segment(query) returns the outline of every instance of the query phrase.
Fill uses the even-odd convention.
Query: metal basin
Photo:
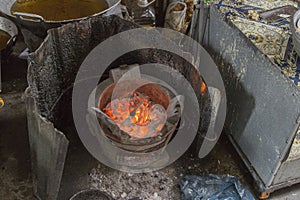
[[[15,24],[10,20],[6,18],[2,17],[0,17],[0,30],[1,30],[9,34],[10,35],[10,39],[7,44],[7,48],[5,49],[7,49],[12,46],[15,41],[18,34],[18,30]]]
[[[15,24],[11,21],[3,17],[0,17],[0,30],[1,30],[9,34],[10,35],[10,39],[8,41],[6,45],[6,48],[1,51],[1,53],[5,58],[11,51],[11,49],[16,40],[18,34],[18,30]],[[0,57],[0,92],[2,91],[1,68],[1,54]]]
[[[100,191],[95,189],[87,189],[89,190],[84,190],[77,193],[68,200],[112,200],[114,199],[103,192]]]
[[[93,15],[88,16],[81,18],[74,19],[61,21],[49,21],[44,19],[41,16],[30,13],[15,13],[13,16],[11,13],[11,9],[16,0],[1,0],[0,3],[0,13],[2,13],[8,16],[13,19],[16,19],[18,23],[22,27],[27,29],[31,31],[37,35],[37,36],[44,37],[46,36],[46,31],[49,29],[58,27],[62,25],[70,22],[79,21],[90,17],[102,15],[106,13],[111,10],[119,4],[121,0],[106,0],[107,5],[108,3],[108,7],[107,9]]]

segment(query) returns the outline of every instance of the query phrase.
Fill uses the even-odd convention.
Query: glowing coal
[[[155,137],[159,134],[166,122],[167,118],[167,113],[163,106],[158,104],[154,104],[149,97],[138,92],[133,92],[121,98],[115,99],[110,102],[106,106],[102,111],[113,120],[118,126],[122,130],[126,132],[130,135],[132,139],[137,139]]]

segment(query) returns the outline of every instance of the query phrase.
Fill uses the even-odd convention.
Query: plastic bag
[[[170,3],[167,9],[165,19],[165,23],[164,27],[172,29],[176,31],[183,31],[186,15],[187,9],[187,5],[183,2],[179,1],[175,1],[175,2]]]
[[[240,200],[238,199],[245,200],[255,200],[252,194],[242,185],[238,179],[233,176],[229,175],[219,175],[207,174],[209,175],[197,176],[186,176],[180,181],[180,185],[182,193],[182,200]]]

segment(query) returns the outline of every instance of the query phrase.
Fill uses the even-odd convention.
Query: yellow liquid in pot
[[[4,50],[6,48],[7,44],[11,37],[9,34],[1,30],[0,31],[0,51]]]
[[[17,0],[13,5],[11,9],[11,13],[18,12],[28,13],[32,14],[36,14],[42,16],[45,20],[50,21],[60,21],[76,19],[85,17],[96,14],[108,8],[108,5],[105,0],[37,0],[25,1],[20,0],[18,4]]]

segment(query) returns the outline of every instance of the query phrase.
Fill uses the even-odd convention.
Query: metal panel
[[[30,95],[30,89],[26,89],[26,99],[27,111],[29,140],[30,144],[30,149],[32,169],[33,183],[33,191],[35,196],[39,199],[48,200],[52,200],[57,199],[66,156],[68,147],[68,141],[63,133],[55,129],[52,123],[47,120],[40,115],[38,110],[34,99]]]
[[[272,183],[273,177],[288,151],[297,128],[298,124],[297,119],[300,113],[300,93],[298,88],[285,76],[281,73],[280,69],[276,66],[261,52],[230,22],[213,6],[210,12],[210,20],[206,45],[218,66],[221,72],[226,88],[228,103],[228,109],[226,125],[241,150],[250,162],[255,170],[266,186],[268,186]]]
[[[292,180],[300,177],[300,158],[298,159],[292,160],[288,160],[282,163],[279,169],[273,182],[273,184],[277,184]]]

